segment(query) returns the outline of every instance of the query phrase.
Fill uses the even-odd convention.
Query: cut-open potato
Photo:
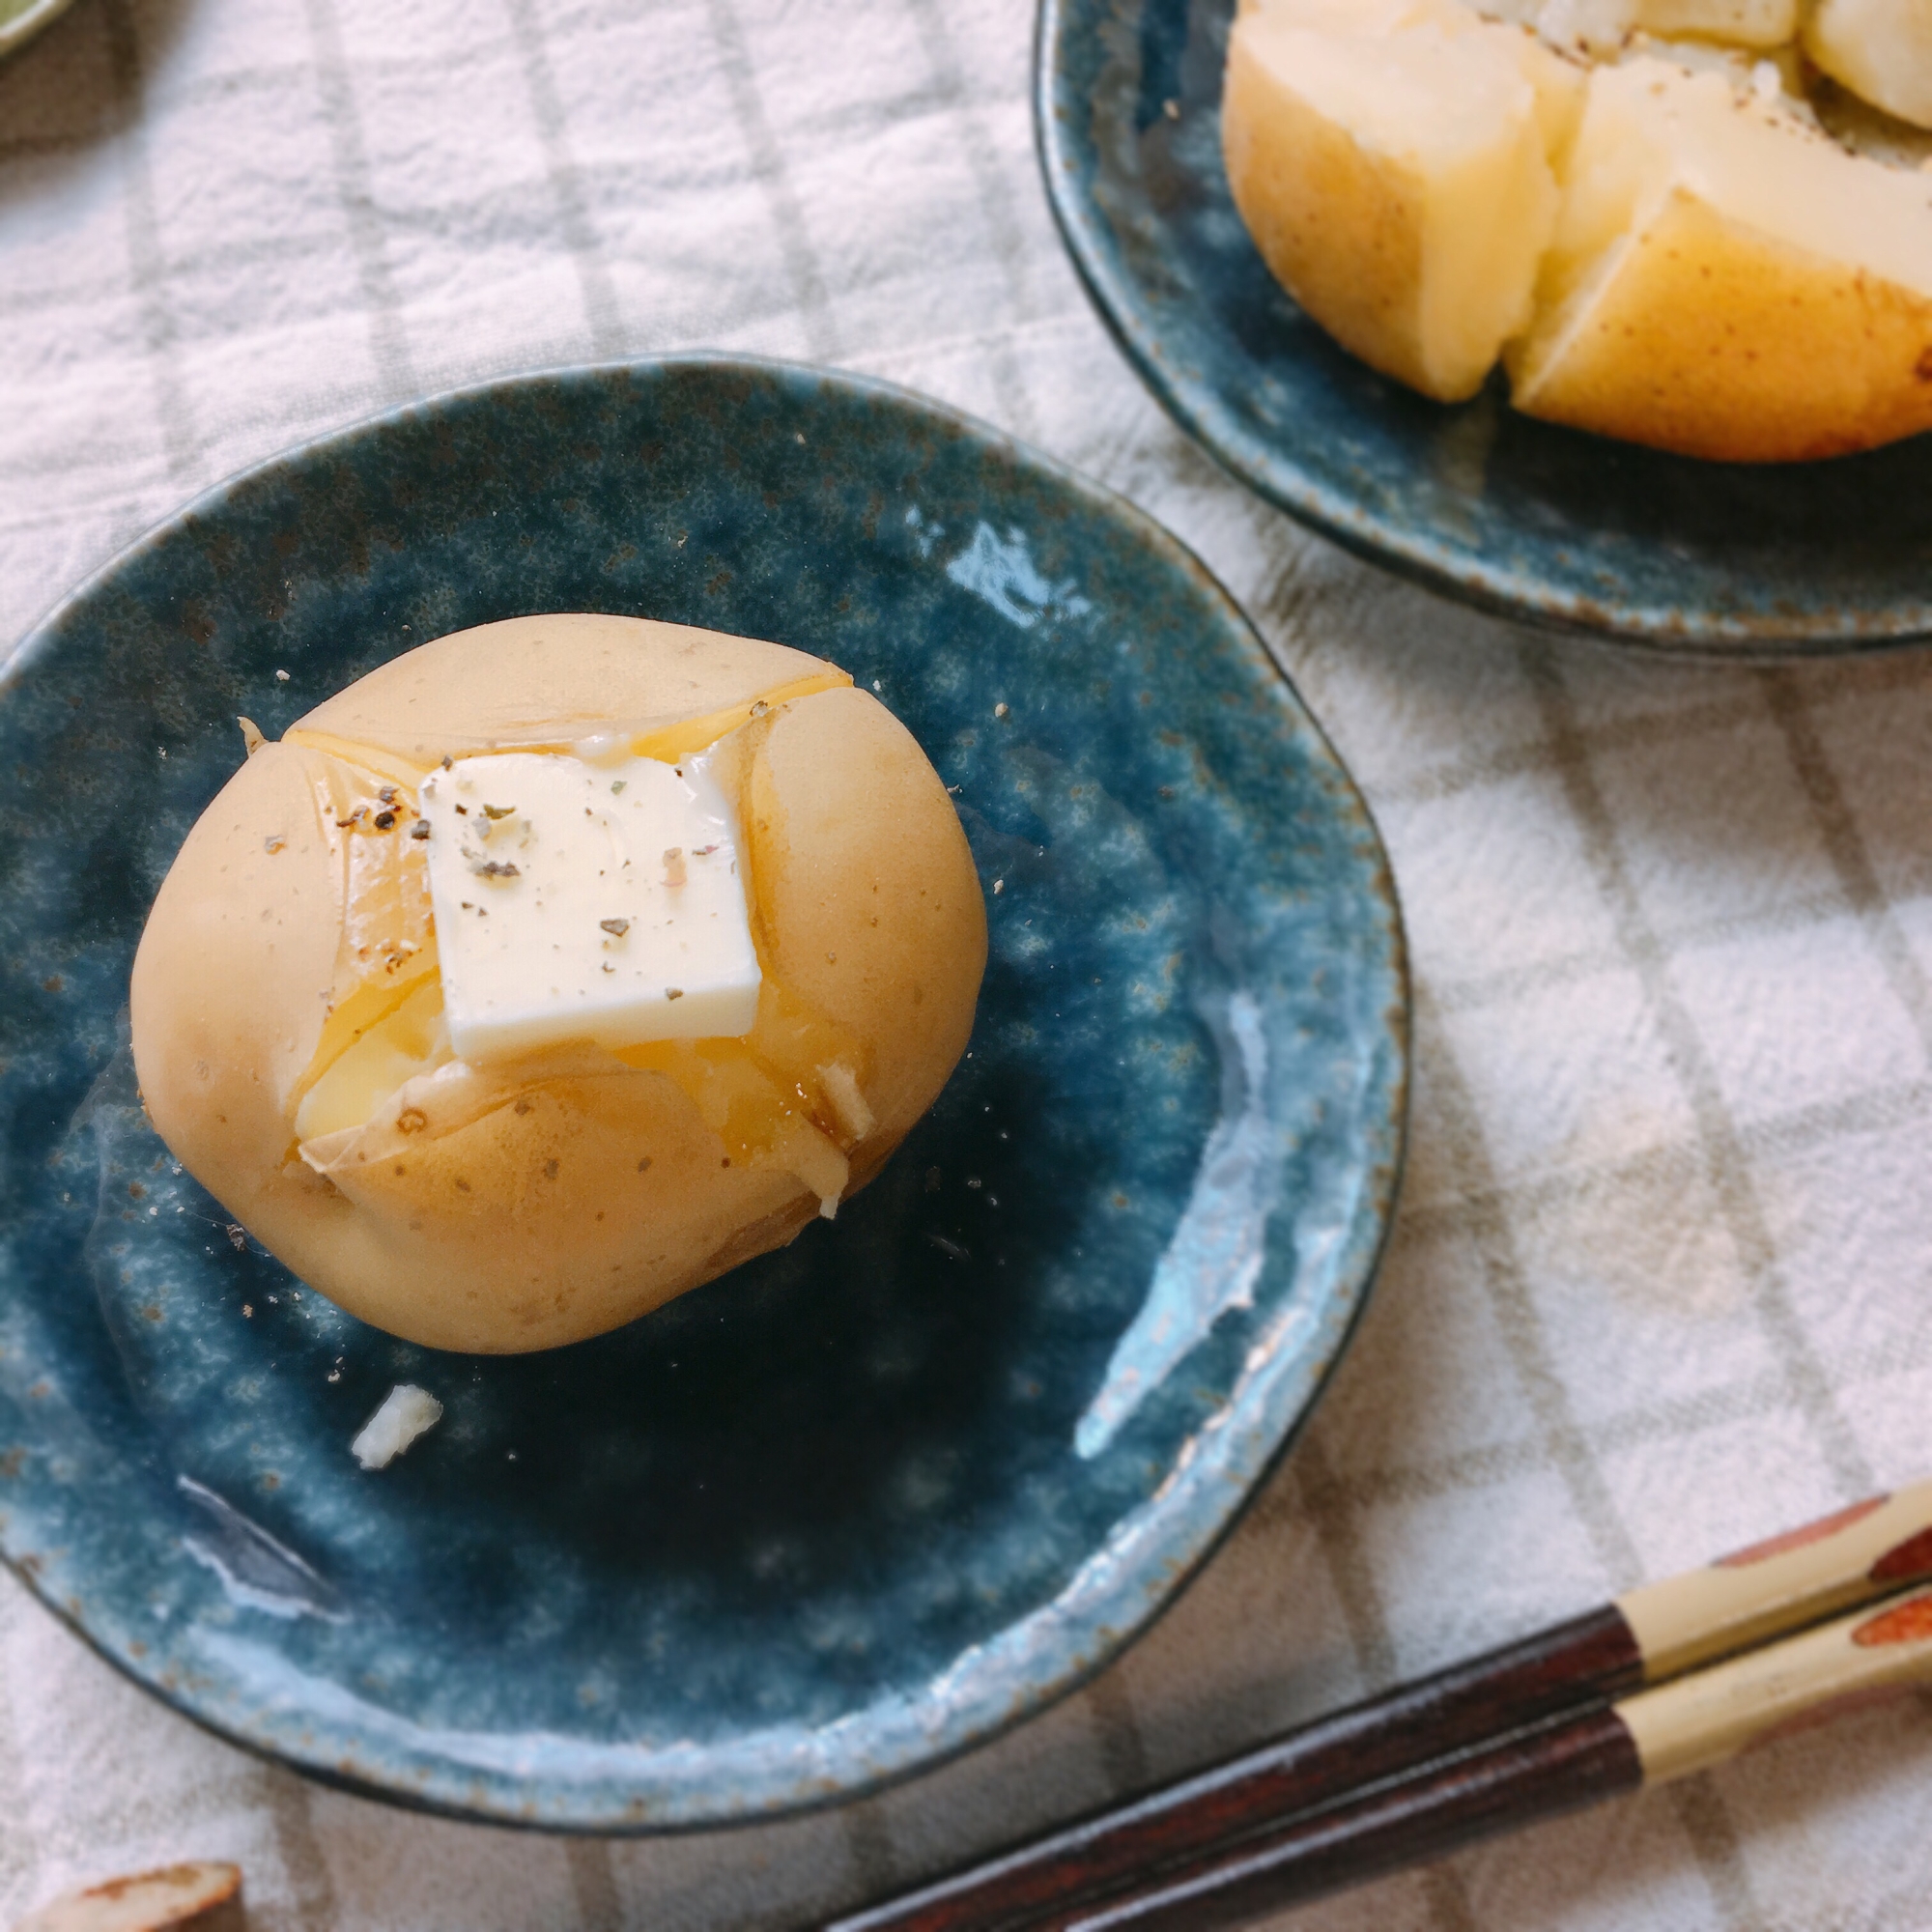
[[[1864,449],[1932,427],[1932,195],[1919,169],[1896,164],[1896,143],[1855,151],[1824,130],[1802,93],[1808,73],[1797,38],[1844,83],[1897,115],[1932,109],[1932,14],[1919,24],[1918,0],[1821,0],[1807,23],[1793,0],[1499,0],[1480,13],[1461,0],[1248,0],[1230,41],[1223,136],[1234,197],[1267,265],[1311,316],[1355,355],[1426,394],[1450,402],[1474,394],[1500,358],[1517,407],[1546,418],[1682,453],[1741,462],[1798,460]],[[1823,52],[1827,41],[1856,48],[1857,60]]]
[[[551,1347],[606,1330],[786,1239],[866,1182],[935,1097],[966,1044],[986,954],[984,901],[952,798],[904,726],[835,667],[780,646],[631,618],[567,616],[518,619],[443,639],[384,665],[253,752],[189,834],[150,915],[132,973],[133,1051],[146,1108],[178,1158],[268,1247],[329,1298],[382,1328],[434,1346],[489,1352]],[[489,764],[504,753],[702,762],[734,822],[744,907],[760,970],[753,1025],[741,1037],[569,1040],[479,1065],[455,1055],[444,1014],[445,966],[431,910],[422,790],[447,760]],[[638,944],[621,918],[603,927],[612,948]]]

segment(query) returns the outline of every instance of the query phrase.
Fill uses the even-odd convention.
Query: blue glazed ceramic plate
[[[213,492],[123,555],[24,642],[0,683],[0,1544],[43,1599],[138,1681],[229,1738],[352,1787],[472,1816],[571,1829],[645,1830],[743,1820],[858,1791],[984,1738],[1076,1684],[1145,1625],[1202,1561],[1307,1412],[1363,1304],[1397,1182],[1406,1084],[1406,991],[1398,913],[1378,839],[1345,772],[1234,606],[1180,545],[1118,499],[980,427],[896,390],[802,369],[708,358],[531,377],[430,402],[297,450]],[[878,1180],[829,1223],[616,1334],[543,1356],[469,1358],[411,1348],[352,1321],[268,1259],[171,1160],[141,1116],[125,1045],[127,973],[145,912],[185,831],[240,759],[239,712],[271,732],[392,653],[459,626],[548,609],[639,612],[782,639],[838,660],[898,712],[953,787],[988,893],[992,952],[969,1059]],[[358,1469],[349,1440],[398,1380],[440,1399],[441,1424],[380,1476]]]
[[[1068,247],[1097,307],[1158,399],[1236,478],[1361,554],[1436,589],[1511,616],[1709,656],[1811,653],[1862,648],[1932,635],[1932,598],[1924,563],[1932,532],[1932,436],[1856,458],[1791,467],[1726,466],[1675,458],[1537,422],[1506,408],[1499,379],[1468,405],[1445,408],[1382,378],[1331,342],[1272,280],[1236,213],[1221,161],[1218,103],[1233,0],[1042,0],[1037,55],[1037,122],[1047,189]]]

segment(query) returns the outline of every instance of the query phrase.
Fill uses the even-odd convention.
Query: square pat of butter
[[[761,973],[750,933],[737,838],[730,808],[699,757],[676,766],[642,757],[594,765],[567,754],[507,753],[460,758],[425,780],[420,794],[446,1021],[454,1053],[472,1064],[513,1058],[566,1042],[587,1042],[612,1049],[664,1039],[743,1036],[755,1020]]]

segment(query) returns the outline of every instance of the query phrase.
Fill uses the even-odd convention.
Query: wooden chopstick
[[[1591,1708],[1374,1789],[1360,1800],[1321,1811],[1109,1898],[1024,1921],[1033,1932],[1215,1932],[1625,1792],[1701,1771],[1791,1730],[1807,1729],[1844,1709],[1864,1709],[1875,1697],[1932,1680],[1932,1593],[1921,1588],[1613,1702]]]
[[[1619,1699],[1932,1577],[1932,1480],[1851,1508],[1690,1574],[1636,1589],[1583,1616],[1328,1717],[1230,1761],[989,1858],[915,1891],[835,1921],[829,1932],[1043,1932],[1048,1927],[1232,1923],[1256,1910],[1250,1891],[1280,1905],[1632,1787],[1646,1776]],[[1194,1918],[1149,1918],[1167,1888],[1180,1888],[1176,1906]],[[1143,1918],[1080,1917],[1105,1899],[1110,1913],[1140,1909]],[[1233,1919],[1205,1916],[1225,1893]]]

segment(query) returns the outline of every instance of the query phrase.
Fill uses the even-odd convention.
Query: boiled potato
[[[931,1102],[966,1045],[985,956],[984,902],[952,803],[914,740],[881,704],[829,664],[776,645],[639,619],[567,615],[518,619],[450,636],[389,662],[253,752],[188,835],[152,911],[132,970],[133,1050],[145,1106],[171,1150],[241,1222],[303,1279],[362,1320],[428,1346],[490,1352],[548,1348],[608,1330],[791,1236],[867,1181]],[[469,1065],[450,1051],[417,801],[441,762],[524,751],[602,756],[611,746],[669,763],[702,754],[735,818],[751,931],[762,975],[753,1028],[741,1038],[654,1040],[617,1050],[569,1042],[501,1064]]]
[[[1370,364],[1444,402],[1473,395],[1500,358],[1517,407],[1546,418],[1690,455],[1733,461],[1795,461],[1868,448],[1932,427],[1932,204],[1921,175],[1876,142],[1854,154],[1823,132],[1806,99],[1797,0],[1499,0],[1481,12],[1455,0],[1248,0],[1230,40],[1223,137],[1235,201],[1270,269],[1316,321]],[[1820,0],[1804,43],[1829,70],[1894,113],[1916,112],[1920,0]],[[1856,47],[1868,66],[1819,51],[1827,40]]]
[[[1592,75],[1587,110],[1571,158],[1568,198],[1546,264],[1535,323],[1506,353],[1516,405],[1532,414],[1694,455],[1748,461],[1825,456],[1868,447],[1932,426],[1932,213],[1921,178],[1860,159],[1714,72],[1689,73],[1663,61],[1641,59]]]
[[[1804,47],[1819,68],[1863,99],[1916,126],[1932,128],[1932,0],[1818,0],[1804,32]]]
[[[1534,272],[1556,217],[1557,191],[1548,155],[1565,140],[1580,77],[1520,29],[1481,20],[1460,4],[1323,3],[1252,8],[1238,19],[1231,43],[1224,105],[1226,161],[1236,203],[1272,272],[1323,327],[1370,364],[1442,401],[1463,400],[1481,386],[1506,340],[1528,323]]]

